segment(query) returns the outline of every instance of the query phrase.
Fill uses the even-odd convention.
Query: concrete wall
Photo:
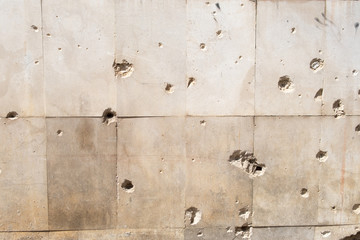
[[[360,226],[360,74],[360,2],[348,0],[216,0],[0,0],[0,240],[73,240],[172,239],[176,240],[209,239],[297,240],[340,239],[355,239]]]

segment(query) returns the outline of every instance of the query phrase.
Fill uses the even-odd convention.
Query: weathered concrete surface
[[[60,119],[55,118],[46,120],[47,128],[47,164],[48,186],[49,212],[49,230],[58,230],[106,229],[111,228],[116,226],[116,131],[114,124],[110,125],[102,124],[102,119],[84,118],[74,118]],[[62,131],[62,135],[57,134],[59,130]]]
[[[103,0],[59,1],[41,0],[0,0],[0,240],[43,240],[208,239],[353,239],[359,231],[360,203],[359,183],[360,93],[359,1],[303,0],[257,0]]]

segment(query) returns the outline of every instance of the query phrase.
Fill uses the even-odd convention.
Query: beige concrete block
[[[318,50],[323,50],[325,38],[328,30],[321,24],[316,21],[315,18],[322,18],[321,14],[324,10],[325,6],[325,0],[315,1],[265,1],[259,0],[257,6],[257,18],[256,67],[255,102],[255,111],[256,115],[321,115],[321,101],[315,101],[314,97],[319,89],[323,87],[326,76],[324,72],[325,68],[315,73],[310,67],[310,62],[315,58],[324,59]],[[286,89],[280,90],[279,83],[280,77],[288,76],[293,85],[293,90],[290,84],[283,83],[280,87]]]
[[[48,240],[48,233],[46,232],[4,232],[0,233],[0,240]]]
[[[315,227],[315,231],[314,240],[355,240],[358,238],[353,237],[360,231],[360,226],[358,225],[348,225],[346,226],[327,226]],[[360,235],[358,233],[357,237]]]
[[[116,226],[116,133],[115,124],[107,125],[102,123],[101,118],[55,118],[51,119],[47,119],[47,138],[48,182],[49,214],[49,228],[52,230],[104,229]],[[58,134],[60,130],[62,134]]]
[[[221,227],[236,226],[243,223],[247,222],[239,217],[239,209],[246,208],[252,211],[252,182],[248,175],[240,169],[230,164],[228,160],[235,150],[246,150],[252,152],[253,148],[253,118],[247,117],[230,117],[216,118],[212,117],[206,118],[192,117],[187,119],[186,126],[186,147],[187,151],[186,155],[186,191],[185,195],[186,199],[185,205],[186,209],[193,207],[197,208],[201,212],[202,216],[198,224],[194,225],[187,224],[189,228],[210,227]]]
[[[303,225],[317,224],[318,189],[318,175],[320,171],[320,164],[316,157],[317,152],[319,151],[320,127],[320,122],[318,117],[256,117],[255,123],[254,151],[258,161],[265,164],[267,169],[264,175],[254,179],[253,186],[253,207],[254,211],[253,222],[254,226],[280,226]],[[302,193],[302,188],[307,189],[308,197],[306,191]]]
[[[356,130],[357,125],[360,124],[360,117],[348,117],[341,119],[335,119],[331,116],[322,118],[321,123],[321,149],[327,152],[328,158],[324,163],[320,164],[319,179],[319,188],[320,192],[319,199],[318,220],[319,224],[329,225],[330,224],[355,224],[359,222],[360,216],[352,211],[355,204],[360,204],[360,194],[357,190],[357,185],[360,180],[360,167],[358,163],[358,157],[360,153],[360,145],[359,140],[360,136]]]
[[[235,236],[234,229],[228,230],[225,228],[217,228],[213,227],[215,228],[197,228],[185,229],[184,235],[184,239],[187,240],[201,240],[218,239],[227,240],[242,239],[240,238],[236,238]]]
[[[47,0],[42,2],[42,9],[44,26],[43,33],[45,66],[44,64],[44,74],[46,86],[46,116],[100,116],[105,109],[109,107],[116,109],[116,84],[112,65],[114,60],[114,27],[115,21],[114,2],[110,0],[101,1],[91,0],[74,1],[68,0],[57,1],[55,2]]]
[[[355,1],[326,1],[326,16],[327,20],[323,20],[326,26],[320,25],[319,27],[326,33],[326,37],[323,42],[323,48],[325,64],[324,97],[323,115],[334,115],[333,104],[337,99],[341,99],[344,105],[344,110],[346,114],[352,115],[360,113],[360,107],[359,103],[360,99],[359,91],[360,81],[360,76],[358,73],[360,70],[360,45],[358,28],[359,20],[360,3]]]
[[[148,118],[120,119],[118,127],[118,199],[119,203],[118,212],[118,228],[182,228],[184,224],[184,213],[185,157],[184,118],[174,118]],[[124,184],[125,180],[130,181],[131,185]]]
[[[166,240],[170,239],[175,240],[183,240],[184,238],[184,230],[182,229],[141,229],[137,230],[131,229],[130,231],[126,230],[127,231],[120,230],[116,231],[118,232],[118,240]]]
[[[254,240],[272,240],[276,239],[281,240],[285,239],[298,240],[303,240],[305,239],[310,240],[314,239],[314,234],[315,228],[313,227],[281,227],[275,228],[254,228],[253,231],[253,235],[251,239]]]
[[[22,116],[44,116],[44,87],[42,71],[43,71],[42,45],[41,30],[42,26],[41,19],[41,8],[40,1],[33,0],[25,1],[13,0],[15,1],[1,1],[0,6],[0,28],[1,29],[0,40],[0,116],[5,117],[8,112],[15,111]]]
[[[189,82],[189,78],[194,78],[195,82],[188,87],[186,97],[186,106],[187,114],[192,115],[254,115],[254,72],[255,50],[255,3],[251,1],[246,1],[226,0],[205,2],[203,1],[191,0],[187,2],[187,25],[188,29],[187,38],[187,56],[186,60],[187,76],[187,82]],[[215,5],[218,4],[219,8]]]
[[[129,78],[117,78],[118,100],[118,114],[124,116],[181,116],[185,115],[186,64],[186,1],[180,1],[176,0],[164,1],[116,0],[116,58],[120,63],[123,59],[133,64],[134,72]]]
[[[3,231],[24,231],[45,230],[48,228],[47,211],[46,160],[46,147],[45,120],[38,118],[29,118],[16,120],[0,119],[0,139],[1,137],[0,152],[1,157],[0,166],[0,229]]]

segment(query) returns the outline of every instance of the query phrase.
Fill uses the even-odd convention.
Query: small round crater
[[[333,110],[335,114],[335,117],[336,119],[341,118],[345,116],[344,105],[345,104],[343,104],[341,99],[337,99],[333,104]]]
[[[201,120],[200,123],[201,126],[206,126],[206,121],[205,120]]]
[[[330,236],[331,235],[331,231],[322,231],[321,234],[322,238],[326,238]]]
[[[323,88],[320,88],[316,93],[314,97],[314,100],[317,101],[321,101],[322,100],[323,92]]]
[[[117,63],[115,58],[112,66],[114,69],[115,76],[118,77],[118,76],[121,78],[127,78],[131,76],[134,71],[134,69],[133,64],[130,63],[124,59],[123,59],[121,63]],[[88,49],[87,47],[86,50]]]
[[[33,25],[30,27],[36,32],[40,31],[39,30],[37,26]]]
[[[278,83],[278,87],[282,92],[286,93],[290,93],[294,91],[294,83],[291,81],[289,76],[285,75],[285,76],[280,77]]]
[[[291,29],[291,33],[294,34],[296,33],[296,28],[294,27],[292,28]]]
[[[309,196],[309,193],[307,189],[306,188],[302,188],[300,191],[300,193],[301,197],[306,198],[310,197]]]
[[[222,38],[223,36],[222,30],[218,30],[216,33],[216,34],[218,38]]]
[[[357,214],[358,216],[360,213],[360,204],[356,204],[352,206],[354,207],[352,209],[353,213]]]
[[[63,131],[62,130],[58,130],[57,132],[57,136],[61,137],[63,135]]]
[[[168,83],[166,83],[165,90],[166,92],[170,94],[174,92],[174,86],[172,84]]]
[[[353,76],[357,76],[359,73],[359,71],[355,69],[353,71],[352,69],[352,74]]]
[[[104,124],[110,125],[112,123],[116,123],[116,112],[111,109],[112,108],[107,108],[103,113],[102,117],[103,121],[103,125]]]
[[[39,61],[37,60],[33,63],[36,65],[40,64],[39,63]]]
[[[325,161],[329,158],[328,157],[327,151],[325,151],[319,150],[317,154],[316,155],[316,159],[320,162],[327,162]]]
[[[51,34],[49,33],[46,34],[47,37],[51,37]]]
[[[131,181],[126,179],[125,179],[121,185],[121,187],[125,192],[130,193],[134,192],[135,188],[135,187]]]
[[[315,73],[321,70],[324,66],[324,60],[323,60],[319,58],[315,58],[311,60],[310,63],[310,69],[312,69],[314,73]]]
[[[18,119],[19,116],[17,112],[13,111],[11,112],[9,112],[6,117],[7,119],[14,120]]]
[[[158,45],[159,48],[163,48],[163,43],[159,42]]]
[[[355,128],[355,132],[360,135],[360,124],[358,124]]]
[[[196,79],[193,77],[189,77],[187,85],[187,89],[188,88],[195,84],[196,83]]]
[[[207,48],[205,44],[206,43],[200,43],[199,47],[200,47],[201,50],[205,51]]]
[[[58,48],[58,51],[62,51],[62,48]]]
[[[186,219],[189,224],[190,222],[190,225],[195,225],[199,223],[201,219],[202,215],[201,211],[195,207],[189,207],[185,212],[185,221]]]

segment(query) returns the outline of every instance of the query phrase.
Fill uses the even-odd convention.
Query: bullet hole
[[[107,108],[103,113],[102,117],[103,121],[103,124],[110,125],[111,123],[115,123],[117,119],[116,118],[116,112],[111,109],[112,108]]]
[[[238,59],[240,60],[244,57],[241,56],[239,56]]]
[[[359,27],[359,22],[356,22],[354,25],[356,32]]]
[[[235,227],[235,236],[239,236],[243,238],[244,239],[250,239],[252,235],[252,227],[246,224],[242,225],[244,226],[239,227]]]
[[[36,32],[40,31],[39,30],[37,26],[33,25],[30,27]]]
[[[332,211],[336,211],[336,206],[332,206],[331,209]]]
[[[203,236],[203,232],[199,231],[197,234],[197,237],[202,237]]]
[[[278,87],[282,92],[286,93],[290,93],[294,91],[294,83],[290,80],[289,76],[285,75],[285,76],[280,77],[278,83]]]
[[[335,77],[335,81],[338,81],[340,79],[337,77]]]
[[[324,66],[324,60],[323,60],[319,58],[315,58],[313,59],[312,59],[310,63],[310,67],[313,71],[315,73],[321,70]]]
[[[190,222],[190,225],[195,225],[199,223],[201,219],[202,215],[201,211],[199,210],[195,207],[189,207],[185,212],[185,221]]]
[[[300,94],[298,94],[298,97],[301,98],[303,96]]]
[[[306,198],[310,197],[309,196],[309,193],[307,189],[306,188],[302,188],[300,191],[300,193],[301,197]]]
[[[159,41],[158,46],[159,48],[163,48],[163,44],[160,42]]]
[[[217,12],[215,11],[212,12],[213,16],[216,16]],[[215,19],[214,17],[215,21],[217,20]]]
[[[360,232],[357,232],[356,234],[345,237],[339,240],[359,240],[360,238]]]
[[[325,162],[328,158],[328,156],[327,151],[325,151],[319,150],[317,154],[316,155],[316,159],[320,162]]]
[[[13,112],[9,112],[6,117],[6,118],[10,120],[14,120],[18,119],[18,113],[14,111],[11,111]]]
[[[222,38],[223,36],[223,34],[221,30],[218,30],[216,33],[216,34],[218,38]]]
[[[125,192],[129,193],[133,193],[135,189],[134,185],[133,184],[130,180],[125,179],[121,185],[121,187]]]
[[[245,219],[243,220],[247,220],[248,219],[250,215],[250,210],[249,212],[248,208],[243,208],[239,210],[239,217]]]
[[[345,116],[344,105],[341,100],[342,99],[340,99],[336,100],[333,104],[333,110],[335,113],[335,117],[336,119],[341,118]]]
[[[233,152],[233,153],[229,158],[229,160],[228,160],[230,164],[241,169],[248,174],[250,178],[251,178],[263,175],[265,173],[266,167],[264,164],[259,164],[253,153],[249,153],[245,151],[237,150]]]
[[[58,48],[59,51],[62,51],[62,48]]]
[[[244,4],[242,3],[239,5],[242,7],[244,7]]]
[[[76,46],[79,48],[81,48],[81,46],[79,45]]]
[[[331,231],[322,231],[321,234],[322,237],[325,238],[329,237],[331,235]]]
[[[358,214],[356,215],[360,214],[360,204],[357,204],[353,205],[352,211],[356,214]]]
[[[355,132],[360,135],[360,124],[358,124],[355,128]]]
[[[206,126],[206,121],[205,120],[201,120],[200,123],[201,126]]]
[[[62,130],[58,130],[57,132],[57,136],[61,137],[63,135],[63,131]]]
[[[205,43],[200,43],[200,49],[204,51],[207,49]]]
[[[220,5],[221,4],[217,3],[215,4],[218,9],[221,10]]]
[[[321,54],[323,53],[322,50],[319,50],[318,53]]]
[[[124,58],[121,63],[117,63],[115,59],[112,66],[114,68],[115,76],[118,77],[118,76],[121,78],[126,78],[131,76],[134,70],[133,64],[127,62]]]
[[[353,76],[357,76],[359,72],[355,69],[352,71]]]
[[[166,83],[165,90],[166,92],[170,94],[174,92],[174,86],[172,84],[168,83]]]
[[[291,27],[291,32],[292,34],[296,33],[296,28],[294,26],[292,29]]]
[[[211,3],[209,2],[205,2],[206,5],[209,5]]]
[[[187,85],[187,89],[188,88],[196,83],[196,79],[193,77],[189,77]]]
[[[39,64],[39,61],[35,61],[34,64],[37,65]]]
[[[322,100],[323,92],[323,88],[320,88],[316,93],[314,97],[314,100],[317,101],[321,101]]]
[[[51,37],[51,34],[49,33],[46,34],[47,37]]]

